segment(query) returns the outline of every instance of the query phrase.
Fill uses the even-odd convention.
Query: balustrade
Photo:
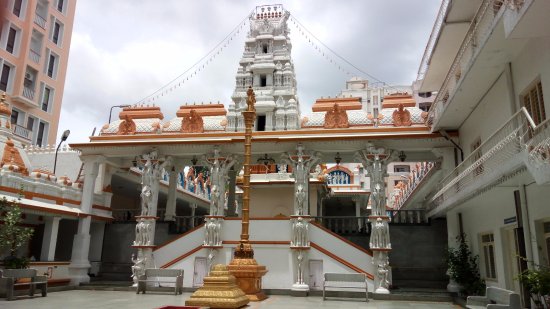
[[[370,225],[366,216],[361,217],[349,216],[319,216],[317,217],[312,217],[315,221],[319,223],[326,228],[337,234],[344,235],[370,235],[371,230]]]
[[[34,23],[41,27],[42,29],[46,29],[46,19],[38,14],[39,13],[36,13],[34,19]]]
[[[418,224],[428,224],[430,223],[429,219],[426,214],[426,210],[422,209],[417,209],[413,210],[402,210],[388,211],[388,215],[390,218],[390,224],[407,224],[411,225]]]

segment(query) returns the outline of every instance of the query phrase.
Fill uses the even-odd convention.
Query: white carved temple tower
[[[246,107],[245,101],[247,87],[252,86],[256,96],[256,107],[257,117],[254,129],[258,131],[291,130],[298,129],[300,116],[294,68],[291,58],[291,45],[287,23],[289,13],[283,9],[282,5],[257,6],[255,11],[250,17],[250,30],[246,39],[244,52],[237,71],[236,80],[236,86],[228,110],[226,131],[244,131],[242,112]]]

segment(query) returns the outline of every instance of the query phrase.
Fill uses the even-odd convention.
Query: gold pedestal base
[[[185,301],[185,306],[198,306],[214,308],[239,308],[248,304],[250,300],[247,296],[236,284],[236,279],[228,270],[226,266],[222,264],[219,264],[214,266],[208,277],[204,277],[204,285],[192,294],[191,298]]]
[[[268,297],[261,291],[262,287],[262,278],[267,272],[266,267],[259,265],[253,257],[253,251],[249,243],[243,244],[236,248],[235,257],[227,267],[230,273],[236,277],[238,286],[243,290],[251,301],[260,301],[265,299]]]

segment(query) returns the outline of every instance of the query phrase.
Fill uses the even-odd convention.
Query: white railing
[[[417,170],[413,170],[410,174],[407,182],[395,195],[393,209],[397,210],[401,209],[415,190],[436,166],[436,163],[432,162],[422,162]]]
[[[34,23],[41,27],[41,28],[46,29],[46,19],[38,14],[39,13],[36,13],[34,19]]]
[[[26,86],[24,86],[23,91],[23,93],[22,93],[24,97],[30,100],[33,100],[34,98],[35,91],[30,88]]]
[[[533,137],[527,142],[526,146],[529,152],[528,157],[529,162],[534,165],[538,167],[542,167],[546,165],[550,164],[550,118],[544,121],[537,126],[533,131]]]
[[[40,58],[41,56],[38,52],[33,50],[34,49],[30,49],[29,54],[29,58],[34,62],[38,64],[40,62]]]
[[[14,134],[27,140],[32,140],[32,130],[30,130],[22,126],[20,126],[16,124],[12,124],[12,130],[13,134]]]
[[[468,30],[459,50],[435,99],[429,111],[427,119],[428,125],[433,125],[435,118],[439,117],[443,110],[446,103],[453,96],[455,91],[464,72],[467,72],[481,47],[488,38],[493,28],[496,18],[503,9],[505,0],[484,0],[476,14]]]
[[[438,14],[430,36],[426,47],[423,56],[417,75],[417,80],[421,80],[424,79],[425,74],[429,65],[433,52],[434,48],[440,33],[445,17],[446,17],[450,2],[450,0],[443,0]]]
[[[513,158],[517,156],[525,147],[524,141],[532,135],[535,125],[525,108],[522,108],[475,150],[459,165],[441,181],[435,194],[430,201],[428,207],[430,209],[434,209],[450,198],[462,192],[480,178],[486,175],[499,171],[506,172],[503,167],[507,163]],[[477,183],[475,190],[483,190],[483,184]]]
[[[388,211],[388,215],[390,218],[390,224],[403,224],[408,225],[425,224],[429,224],[430,222],[425,209],[411,209],[409,210],[404,210]]]
[[[43,154],[55,153],[56,149],[56,145],[51,144],[53,145],[46,145],[42,146],[36,145],[30,145],[24,148],[28,155],[29,154],[34,154],[45,153]],[[76,149],[74,149],[70,147],[66,144],[61,144],[63,145],[59,148],[58,153],[71,152],[80,152]]]

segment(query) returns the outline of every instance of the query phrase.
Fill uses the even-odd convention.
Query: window
[[[260,87],[266,87],[267,85],[267,76],[265,75],[260,75]]]
[[[47,124],[41,121],[40,122],[38,128],[38,132],[36,141],[36,145],[41,146],[45,145],[47,142]]]
[[[41,104],[41,109],[46,112],[48,112],[51,100],[52,91],[50,88],[46,87],[44,87],[44,89]]]
[[[547,261],[548,265],[546,266],[550,266],[550,222],[544,222],[543,225],[544,235],[546,247]]]
[[[263,44],[262,47],[262,51],[264,54],[268,53],[268,46],[267,44]]]
[[[26,126],[29,131],[32,131],[34,126],[35,120],[36,119],[32,117],[28,117],[27,122],[27,126]]]
[[[409,173],[410,171],[410,166],[408,165],[394,165],[394,172],[397,173]]]
[[[533,119],[533,120],[537,125],[542,122],[546,119],[544,104],[542,88],[541,82],[539,81],[530,89],[524,94],[523,99],[523,104]]]
[[[419,109],[421,109],[423,111],[428,112],[432,103],[430,102],[422,102],[424,103],[419,103]]]
[[[2,71],[0,77],[0,90],[7,92],[8,92],[8,88],[10,80],[10,73],[12,68],[8,65],[4,63],[2,67]]]
[[[56,78],[56,76],[58,65],[58,56],[53,53],[50,50],[48,60],[46,66],[46,72],[48,76],[54,79]]]
[[[17,34],[17,30],[11,27],[10,28],[8,34],[7,44],[6,45],[6,49],[8,52],[13,54],[15,49],[16,40]]]
[[[57,9],[58,11],[63,13],[64,11],[64,5],[65,1],[63,0],[58,0],[57,3]]]
[[[10,120],[11,124],[17,124],[19,116],[19,111],[14,109],[12,109],[11,118]]]
[[[483,254],[485,269],[485,279],[496,279],[496,271],[494,247],[494,236],[492,232],[487,234],[481,234],[481,245]]]
[[[255,131],[265,131],[266,129],[266,116],[264,115],[258,115],[257,122],[257,130]]]
[[[54,24],[52,40],[55,44],[58,44],[59,40],[60,31],[61,25],[57,22],[54,23]]]
[[[13,11],[12,11],[15,16],[20,17],[22,6],[22,0],[15,0],[14,3],[13,7]]]

